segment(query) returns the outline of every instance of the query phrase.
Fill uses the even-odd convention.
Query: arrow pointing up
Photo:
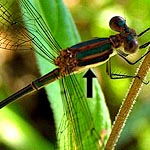
[[[87,87],[86,85],[87,93],[87,98],[92,98],[93,96],[93,85],[92,80],[93,82],[92,78],[96,78],[95,74],[90,70],[92,69],[90,69],[84,74],[83,78],[87,78]]]

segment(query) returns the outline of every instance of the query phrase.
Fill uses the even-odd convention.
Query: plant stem
[[[136,97],[137,97],[142,86],[144,80],[150,67],[150,53],[148,53],[144,59],[138,70],[137,76],[141,77],[139,78],[141,79],[137,78],[133,79],[132,83],[130,87],[127,95],[121,106],[121,107],[115,121],[113,126],[112,129],[110,136],[106,144],[105,150],[112,150],[114,149],[120,135],[124,127],[128,117],[131,111],[133,106],[136,101]],[[150,48],[147,50],[150,51]]]

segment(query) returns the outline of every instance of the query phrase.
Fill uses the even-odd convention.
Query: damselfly
[[[33,29],[29,23],[26,28],[23,23],[24,22],[17,20],[21,18],[14,19],[7,9],[5,8],[5,4],[0,3],[0,17],[2,28],[0,35],[1,40],[0,47],[1,49],[15,50],[24,49],[24,45],[31,42],[35,45],[36,49],[35,51],[42,56],[47,59],[56,66],[54,70],[51,71],[47,74],[39,78],[19,91],[4,100],[0,102],[0,108],[2,108],[8,104],[26,95],[38,90],[42,88],[48,84],[53,82],[57,80],[61,80],[61,86],[65,87],[63,92],[67,94],[63,98],[65,105],[65,114],[64,118],[62,122],[69,120],[67,126],[68,130],[65,134],[67,137],[64,136],[65,140],[69,142],[73,141],[71,146],[75,149],[87,149],[87,147],[90,149],[99,149],[99,140],[98,135],[95,135],[95,128],[93,120],[89,109],[82,92],[81,93],[80,88],[77,83],[74,74],[82,71],[88,68],[97,66],[109,61],[111,57],[117,54],[130,64],[135,64],[145,56],[148,52],[141,57],[136,61],[132,63],[127,58],[127,56],[135,52],[139,49],[145,48],[150,42],[148,42],[140,46],[139,45],[137,39],[139,37],[149,30],[149,28],[143,32],[137,35],[135,31],[127,26],[125,21],[122,17],[118,16],[113,17],[110,21],[110,28],[119,33],[105,38],[95,38],[72,46],[65,49],[61,48],[54,38],[50,30],[40,15],[37,11],[28,0],[23,0],[19,2],[24,9],[23,15],[24,15],[26,21],[33,21],[35,26]],[[14,41],[10,40],[8,36],[4,34],[6,31],[13,30],[17,31],[19,26],[24,30],[20,33],[20,37],[16,37]],[[107,72],[111,78],[116,78],[137,77],[135,76],[131,76],[116,74],[111,73],[110,65],[108,64]],[[76,112],[74,105],[79,105],[83,105],[83,110],[81,110],[80,114]],[[70,88],[76,87],[76,91],[71,90],[66,88],[68,84],[72,86]],[[78,102],[72,102],[72,96],[75,96]],[[5,28],[4,20],[9,24],[9,28]],[[83,122],[78,122],[78,118],[80,118],[83,117]],[[42,40],[37,38],[36,34],[41,35]],[[43,41],[50,48],[48,49],[43,43]],[[61,129],[61,131],[65,131],[65,129]],[[92,135],[96,138],[91,138]],[[81,102],[79,104],[79,98]]]

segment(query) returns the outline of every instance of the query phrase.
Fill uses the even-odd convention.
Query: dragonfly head
[[[138,42],[136,38],[137,36],[135,30],[130,28],[126,25],[126,20],[123,18],[119,16],[116,16],[112,18],[111,19],[109,23],[109,25],[111,29],[120,33],[120,38],[123,44],[123,46],[125,53],[129,53],[128,54],[136,52],[136,51],[138,48]]]

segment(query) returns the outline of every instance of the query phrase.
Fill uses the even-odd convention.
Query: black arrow
[[[96,78],[95,74],[90,70],[92,69],[90,69],[84,74],[83,78],[87,78],[87,89],[86,87],[87,91],[87,98],[92,98],[93,96],[93,88],[92,83],[93,85],[92,80],[93,82],[92,78]]]

